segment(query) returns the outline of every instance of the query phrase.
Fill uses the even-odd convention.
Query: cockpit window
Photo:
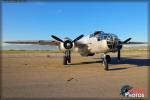
[[[112,40],[117,40],[119,38],[115,35],[110,33],[105,33],[102,31],[98,31],[94,32],[92,35],[91,33],[89,37],[91,38],[92,37],[96,37],[97,39],[97,41],[105,40],[109,40],[114,41]]]
[[[105,35],[104,34],[103,39],[107,39],[107,36]]]
[[[94,31],[94,36],[101,34],[100,33],[100,31],[96,31],[95,33]]]
[[[93,37],[100,37],[102,33],[103,34],[105,32],[102,31],[97,31],[92,34],[90,34],[90,38]]]

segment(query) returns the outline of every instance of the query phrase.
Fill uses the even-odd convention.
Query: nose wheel
[[[71,63],[71,52],[72,51],[69,50],[65,51],[65,54],[63,58],[63,64],[66,65],[69,63]]]
[[[112,60],[111,59],[109,55],[104,54],[102,58],[103,64],[105,70],[108,71],[109,69],[108,63]]]

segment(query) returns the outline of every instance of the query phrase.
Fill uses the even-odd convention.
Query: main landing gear
[[[71,63],[71,52],[72,51],[69,50],[65,51],[65,54],[63,58],[63,64],[66,65],[69,63]]]
[[[109,69],[108,63],[111,61],[111,57],[109,55],[103,54],[102,58],[103,64],[105,70],[108,71]]]

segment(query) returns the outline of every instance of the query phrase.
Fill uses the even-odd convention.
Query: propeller
[[[58,41],[62,42],[64,41],[59,38],[53,35],[51,35],[51,37]]]
[[[63,46],[64,44],[65,49],[71,49],[73,45],[73,43],[74,43],[81,39],[84,35],[83,34],[79,36],[72,41],[70,40],[66,40],[64,41],[57,37],[58,36],[51,35],[52,38],[58,41],[63,42]]]
[[[81,39],[84,35],[83,34],[77,37],[77,38],[72,41],[73,42],[75,42]]]
[[[131,38],[130,38],[126,39],[126,40],[122,42],[124,44],[131,40]]]
[[[124,41],[123,42],[119,41],[118,42],[118,47],[117,45],[118,51],[118,61],[120,61],[120,54],[121,56],[120,50],[122,49],[123,45],[124,44],[125,44],[131,40],[131,38],[129,38]]]

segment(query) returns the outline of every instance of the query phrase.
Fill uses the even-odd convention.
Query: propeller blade
[[[126,43],[132,39],[130,38],[127,39],[121,43]]]
[[[83,34],[81,35],[72,41],[73,42],[75,42],[81,39],[84,35]]]
[[[57,37],[53,35],[51,35],[51,37],[58,41],[63,42],[64,42],[64,41]]]

